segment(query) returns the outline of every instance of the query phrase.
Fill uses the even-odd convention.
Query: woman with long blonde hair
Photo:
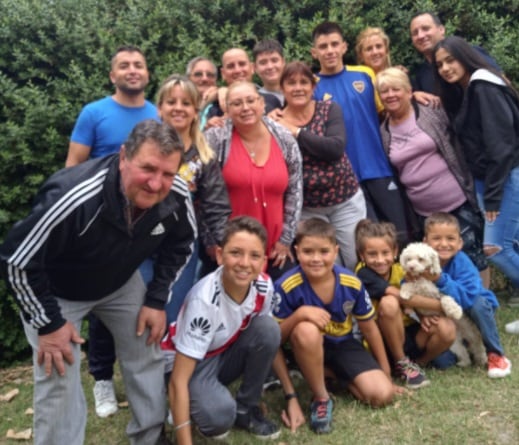
[[[199,233],[199,241],[208,256],[214,260],[216,246],[220,243],[225,225],[231,212],[227,191],[215,154],[208,144],[199,128],[198,122],[201,98],[196,86],[184,76],[173,74],[166,79],[161,86],[157,95],[157,106],[159,115],[162,120],[175,128],[184,144],[184,161],[177,174],[185,180],[192,194],[198,221]],[[197,259],[197,254],[190,261],[175,284],[173,291],[173,296],[166,308],[169,323],[175,320],[182,302],[190,288],[194,284]]]

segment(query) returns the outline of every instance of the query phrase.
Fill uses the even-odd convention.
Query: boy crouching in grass
[[[172,324],[162,346],[175,352],[169,387],[170,407],[172,413],[177,445],[192,444],[191,418],[202,435],[216,439],[225,437],[233,426],[245,429],[257,437],[265,439],[279,437],[280,429],[275,423],[264,417],[260,404],[263,383],[271,367],[275,370],[287,395],[295,395],[280,347],[280,328],[271,315],[273,288],[270,278],[262,273],[266,257],[266,230],[258,221],[249,217],[243,216],[232,219],[227,225],[222,242],[216,253],[219,268],[198,282],[187,296],[176,323]],[[304,417],[296,397],[287,396],[287,410],[281,415],[284,421],[294,432],[304,421]],[[234,399],[226,386],[241,377],[242,381]]]
[[[379,407],[391,403],[395,392],[390,377],[390,369],[380,332],[374,320],[375,311],[368,295],[361,282],[351,271],[335,264],[338,251],[334,227],[317,217],[300,222],[296,236],[296,253],[299,265],[286,273],[276,282],[275,287],[280,300],[274,310],[274,315],[280,322],[282,343],[289,341],[296,360],[313,394],[310,410],[310,427],[317,433],[327,433],[331,431],[333,403],[325,385],[325,366],[335,373],[336,377],[347,382],[349,389],[356,398],[375,407]],[[367,341],[374,357],[352,336],[352,316],[356,318],[363,336]]]
[[[495,311],[499,305],[495,294],[483,286],[478,270],[465,253],[461,251],[463,245],[458,220],[450,214],[438,212],[433,214],[426,218],[424,228],[425,236],[423,240],[438,252],[442,268],[442,272],[439,276],[431,277],[441,292],[454,298],[462,308],[464,312],[476,325],[480,331],[487,354],[488,360],[488,377],[493,378],[505,377],[511,373],[511,363],[505,356],[500,340],[495,320]]]

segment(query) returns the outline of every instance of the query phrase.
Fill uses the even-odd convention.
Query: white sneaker
[[[118,409],[117,401],[112,380],[101,380],[96,382],[93,390],[95,401],[95,410],[97,416],[103,418],[107,417],[116,413]]]
[[[510,334],[514,334],[519,335],[519,320],[516,320],[505,325],[505,331]]]

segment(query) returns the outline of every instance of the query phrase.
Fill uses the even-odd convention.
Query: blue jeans
[[[500,247],[500,251],[487,258],[494,264],[510,279],[514,287],[519,288],[519,167],[515,167],[510,173],[504,184],[503,195],[499,211],[499,215],[494,222],[485,221],[484,238],[484,245]],[[479,205],[484,212],[483,196],[484,192],[484,183],[480,180],[475,180],[476,191]]]
[[[487,352],[494,352],[500,355],[504,354],[501,344],[495,319],[495,310],[490,301],[482,296],[477,296],[475,299],[471,308],[465,311],[470,318],[476,325],[480,331],[485,348]]]
[[[173,285],[172,294],[169,301],[165,306],[167,321],[167,326],[169,326],[172,322],[176,320],[181,307],[188,293],[195,282],[197,267],[199,243],[195,241],[194,251],[189,261],[181,272],[181,274]]]

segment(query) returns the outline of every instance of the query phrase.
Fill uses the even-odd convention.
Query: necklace
[[[242,139],[242,143],[244,147],[253,161],[255,160],[258,149],[259,142],[257,141],[253,144],[246,141]]]

